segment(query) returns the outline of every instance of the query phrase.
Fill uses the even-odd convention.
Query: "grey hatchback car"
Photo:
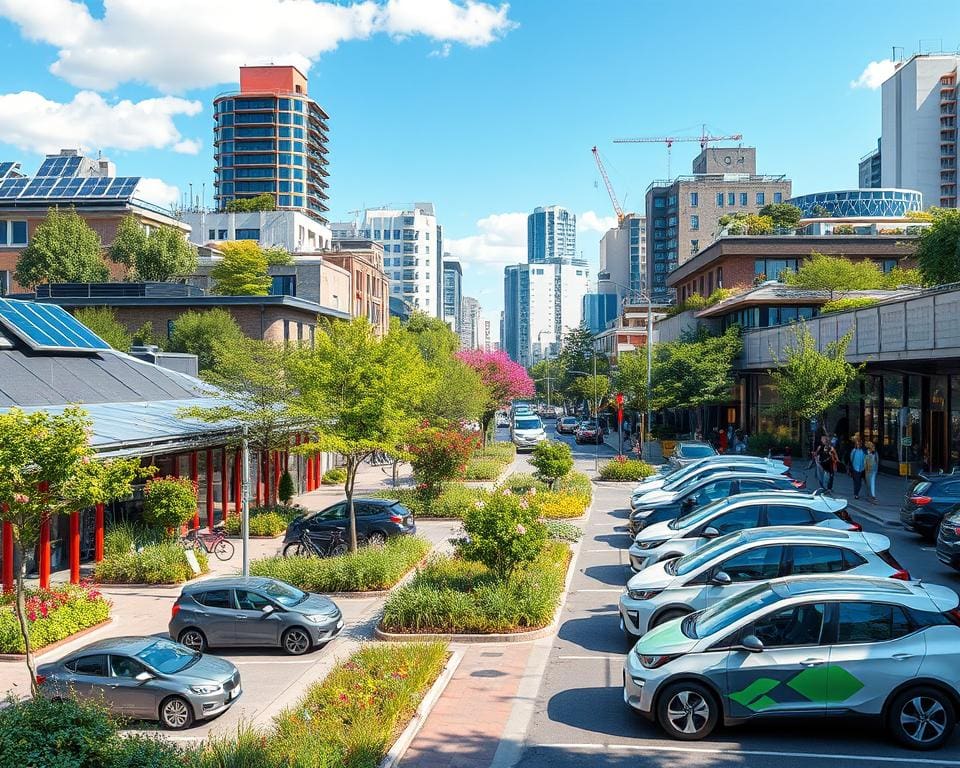
[[[327,597],[302,591],[282,581],[261,577],[220,577],[185,586],[173,607],[168,629],[170,637],[188,647],[201,652],[210,647],[244,646],[265,647],[281,647],[290,655],[300,655],[331,640],[344,627],[340,609]]]
[[[135,719],[158,720],[165,728],[178,730],[189,727],[193,722],[218,715],[231,706],[241,693],[240,673],[234,665],[225,659],[200,653],[164,638],[132,636],[110,638],[94,642],[53,663],[39,665],[36,679],[44,696],[54,700],[72,697],[102,702],[116,715]]]

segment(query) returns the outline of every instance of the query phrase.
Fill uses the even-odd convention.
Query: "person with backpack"
[[[822,488],[832,493],[833,485],[838,462],[837,451],[826,434],[821,437],[821,443],[818,447],[815,453],[817,463],[820,469],[820,483]]]

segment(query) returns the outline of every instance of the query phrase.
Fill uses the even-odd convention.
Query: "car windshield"
[[[742,618],[759,609],[764,608],[778,601],[779,596],[765,583],[753,587],[737,595],[721,600],[710,607],[689,617],[683,622],[682,630],[687,636],[696,639],[705,638],[725,629]]]
[[[672,575],[686,575],[697,569],[711,560],[719,554],[740,544],[742,539],[742,532],[736,532],[714,539],[693,553],[678,558],[667,565],[671,566],[668,572]]]
[[[677,530],[686,529],[697,525],[713,516],[714,514],[733,503],[735,499],[727,498],[717,500],[706,505],[694,512],[676,519],[669,522],[668,527],[673,530]]]
[[[577,423],[577,418],[567,417],[561,420],[564,425],[573,425]]]
[[[302,591],[282,582],[270,582],[263,588],[263,592],[268,596],[285,607],[289,607],[303,602],[307,597],[307,593]]]
[[[682,468],[674,468],[664,474],[670,478],[663,485],[664,490],[674,490],[684,484],[695,475],[705,470],[700,461]]]
[[[175,642],[164,640],[159,640],[137,653],[136,657],[142,661],[148,666],[164,674],[170,674],[180,672],[195,663],[200,658],[201,654]]]
[[[581,422],[581,428],[591,429],[596,427],[596,422],[590,421],[585,421]]]
[[[716,453],[710,445],[681,445],[680,450],[680,455],[685,458],[700,458],[713,455]]]
[[[515,420],[515,428],[523,430],[533,430],[541,428],[541,422],[535,418],[521,418]]]

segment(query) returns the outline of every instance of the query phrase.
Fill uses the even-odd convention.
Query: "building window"
[[[4,296],[9,292],[10,280],[10,272],[7,270],[0,270],[0,296]]]
[[[390,240],[391,238],[391,230],[387,229],[386,229],[384,230],[383,231],[383,235],[382,239],[386,240]]]
[[[228,230],[224,229],[220,229],[219,231],[218,229],[218,235],[216,239],[221,240],[226,240],[228,236]]]
[[[171,339],[173,333],[175,321],[171,319],[167,321],[167,335],[168,339]]]
[[[212,240],[216,239],[216,232],[214,229],[210,229],[209,231],[208,229],[208,240]]]
[[[756,204],[759,206],[765,206],[765,192],[756,192]]]
[[[783,202],[782,201],[782,193],[780,192],[774,192],[774,203],[778,204]]]
[[[716,194],[716,203],[717,207],[724,207],[724,195],[721,191]]]
[[[27,245],[27,221],[13,221],[9,223],[11,228],[9,239],[9,245]]]
[[[393,239],[399,240],[402,239],[401,236],[401,230],[397,229],[393,230]]]
[[[727,205],[731,207],[735,205],[736,197],[736,193],[732,192],[727,193]]]
[[[296,275],[272,275],[271,280],[270,295],[281,296],[296,296]]]
[[[744,192],[739,193],[740,205],[742,207],[746,207],[748,204],[748,193]]]
[[[690,218],[690,230],[699,230],[699,215],[692,215]]]
[[[722,288],[723,286],[722,267],[717,267],[717,284],[718,288]]]
[[[236,240],[260,240],[260,228],[238,228],[236,231]]]
[[[698,192],[689,192],[690,207],[698,207]]]
[[[691,255],[697,254],[699,250],[699,240],[690,240]]]
[[[377,240],[381,239],[381,230],[375,228],[374,233],[374,239],[378,239]]]
[[[654,199],[654,208],[664,208],[666,203],[665,198],[659,197]]]

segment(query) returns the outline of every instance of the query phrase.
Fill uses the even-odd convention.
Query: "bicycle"
[[[201,528],[193,528],[178,540],[186,548],[191,548],[198,551],[202,549],[206,553],[215,555],[220,561],[227,561],[231,559],[235,552],[234,544],[228,539],[222,524],[214,525],[212,532],[204,534],[200,532]]]
[[[330,531],[311,535],[305,528],[302,532],[297,542],[289,544],[283,550],[283,557],[332,557],[346,554],[349,550],[349,546],[344,536],[344,530],[337,528]],[[358,533],[358,546],[366,542],[366,538]]]

